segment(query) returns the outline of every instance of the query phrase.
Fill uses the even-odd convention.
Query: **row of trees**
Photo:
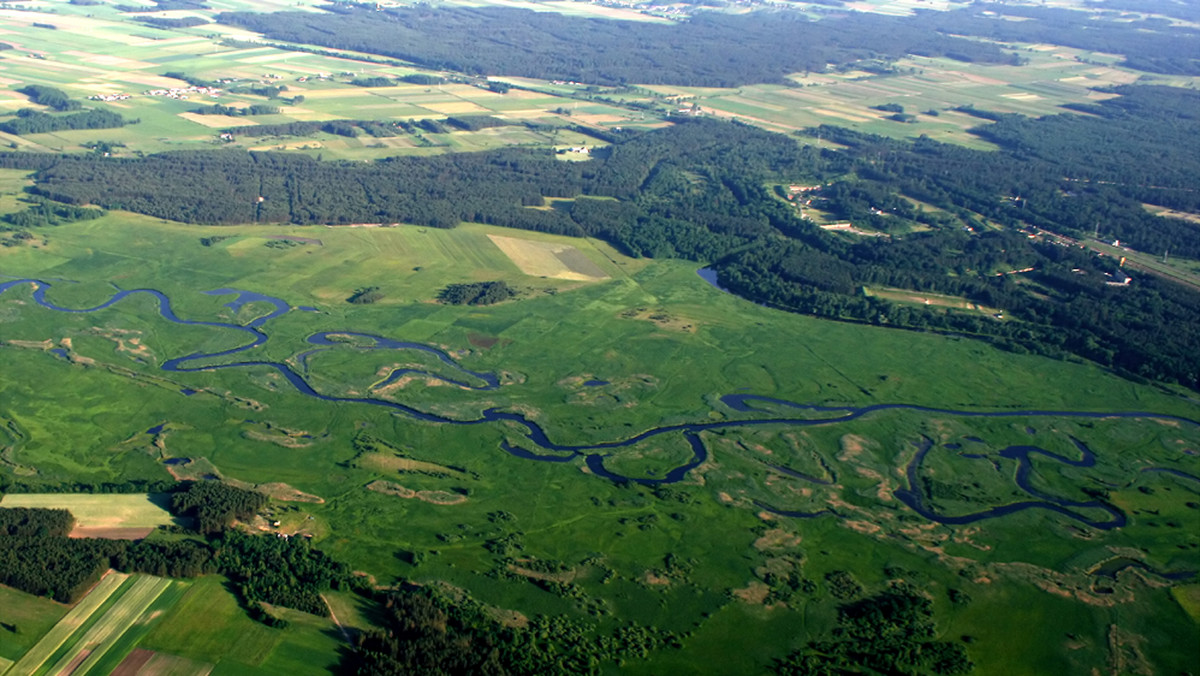
[[[138,120],[130,120],[112,111],[96,109],[62,115],[54,115],[28,108],[22,108],[17,111],[15,118],[0,122],[0,131],[16,135],[21,135],[83,129],[104,129],[120,127],[138,122]]]

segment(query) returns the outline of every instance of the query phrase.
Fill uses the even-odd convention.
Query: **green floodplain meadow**
[[[522,429],[503,422],[466,426],[430,423],[363,404],[326,402],[301,395],[273,369],[249,366],[185,374],[160,370],[167,358],[234,348],[248,341],[242,331],[168,323],[151,296],[135,294],[102,311],[70,314],[36,306],[30,284],[0,294],[4,473],[52,482],[171,478],[164,459],[189,458],[170,469],[254,484],[285,484],[309,497],[277,504],[279,513],[320,548],[385,584],[401,579],[447,582],[498,608],[587,618],[605,626],[631,621],[688,635],[682,646],[620,665],[628,673],[752,673],[828,630],[837,604],[821,590],[803,602],[771,602],[767,580],[794,571],[820,583],[832,571],[848,571],[869,590],[901,575],[932,594],[942,639],[967,636],[979,673],[1073,673],[1109,661],[1114,645],[1158,670],[1186,670],[1195,636],[1195,585],[1170,587],[1152,573],[1124,569],[1111,580],[1094,574],[1106,562],[1127,557],[1160,572],[1195,568],[1198,525],[1195,481],[1142,469],[1159,466],[1195,474],[1198,426],[1168,419],[1085,419],[1054,415],[981,418],[927,411],[883,410],[841,423],[728,427],[700,433],[710,456],[681,482],[664,488],[620,484],[592,475],[581,459],[551,464],[513,457],[500,444],[522,442]],[[297,308],[261,326],[270,339],[252,351],[203,363],[258,360],[288,362],[324,395],[381,397],[458,420],[473,420],[492,407],[523,413],[562,445],[614,443],[663,425],[772,417],[830,417],[766,403],[758,413],[733,412],[718,397],[738,391],[826,407],[906,404],[957,411],[1145,412],[1194,419],[1197,405],[1187,392],[1123,380],[1092,365],[1003,352],[976,340],[819,320],[754,305],[707,285],[691,263],[626,259],[600,242],[465,225],[455,229],[253,226],[208,229],[112,211],[100,219],[40,230],[44,241],[0,252],[0,274],[49,281],[46,299],[64,308],[94,308],[119,290],[156,289],[167,295],[180,318],[247,324],[272,309],[259,301],[233,312],[207,290],[232,287],[277,297]],[[893,493],[906,485],[904,470],[923,438],[935,443],[920,472],[946,490],[933,506],[940,514],[965,514],[1030,499],[1015,483],[1016,463],[998,452],[1023,443],[1076,459],[1075,438],[1095,452],[1095,467],[1077,468],[1039,456],[1031,458],[1037,490],[1085,502],[1083,489],[1102,487],[1130,521],[1107,532],[1037,508],[965,525],[934,525],[900,504]],[[304,359],[309,334],[346,330],[437,346],[467,370],[501,374],[499,389],[477,392],[428,376],[379,390],[392,368],[421,368],[457,379],[462,375],[424,354],[340,346]],[[215,611],[187,612],[197,601],[177,606],[141,644],[221,667],[285,674],[297,662],[222,650],[223,640],[168,641]],[[488,234],[573,245],[610,278],[584,283],[524,275]],[[520,530],[523,556],[561,564],[586,597],[564,599],[521,577],[499,579],[487,573],[499,564],[484,545],[505,528]],[[612,451],[604,466],[627,477],[657,478],[691,458],[684,436],[673,432]],[[522,291],[517,299],[489,307],[441,306],[433,298],[449,282],[501,279]],[[366,286],[379,286],[385,298],[369,306],[344,300]],[[19,605],[43,623],[60,612],[32,599]],[[17,658],[29,642],[0,635],[0,656]],[[294,641],[304,624],[281,632],[262,628],[270,643]],[[805,520],[774,515],[760,506],[786,511],[838,513]],[[495,526],[489,514],[511,513],[514,526]],[[307,243],[285,248],[266,246],[280,236]],[[823,484],[800,480],[772,466],[820,478]],[[1083,517],[1104,522],[1105,512],[1082,507]],[[402,486],[401,494],[378,490],[379,480]],[[355,446],[363,438],[375,441],[369,454]],[[200,238],[227,237],[206,247]]]

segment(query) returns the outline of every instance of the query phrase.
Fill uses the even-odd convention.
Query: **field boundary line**
[[[109,571],[91,591],[82,599],[7,671],[8,676],[29,676],[40,668],[117,589],[128,579],[130,575]]]
[[[60,674],[68,672],[72,674],[85,674],[132,625],[170,584],[171,580],[150,576],[138,576],[129,591],[112,607],[77,641],[76,645],[56,662],[49,673]],[[87,650],[86,658],[74,668],[69,668]]]

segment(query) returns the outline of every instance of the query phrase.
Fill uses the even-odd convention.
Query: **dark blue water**
[[[583,386],[588,387],[600,387],[605,386],[610,384],[610,382],[602,380],[588,380],[583,383]]]
[[[980,418],[1147,418],[1174,422],[1193,427],[1200,426],[1195,420],[1149,412],[1086,412],[1042,410],[964,411],[895,403],[864,406],[826,406],[800,403],[747,393],[726,394],[719,399],[728,412],[746,414],[750,417],[712,422],[675,424],[652,428],[627,438],[588,445],[564,445],[552,441],[541,426],[518,413],[493,408],[485,410],[478,419],[454,419],[396,402],[369,397],[340,397],[320,393],[287,363],[259,360],[211,363],[262,346],[269,338],[260,327],[291,310],[291,305],[279,299],[247,291],[221,289],[207,293],[237,296],[225,306],[238,313],[247,303],[266,303],[272,311],[243,325],[226,322],[189,320],[177,317],[167,296],[153,289],[120,290],[102,304],[87,308],[64,308],[45,298],[50,282],[22,278],[0,283],[0,294],[19,285],[34,285],[33,300],[43,308],[67,313],[87,313],[103,310],[131,296],[142,293],[157,300],[159,314],[171,323],[227,329],[244,333],[248,340],[241,346],[210,353],[197,352],[169,359],[161,367],[164,371],[182,373],[260,367],[275,370],[300,394],[324,401],[380,407],[425,422],[468,425],[508,422],[522,428],[526,443],[535,450],[503,441],[500,448],[515,457],[538,462],[567,463],[582,457],[590,472],[609,481],[653,486],[679,482],[709,457],[700,432],[764,425],[819,426],[847,422],[878,411],[897,410]],[[942,524],[966,524],[1032,509],[1048,510],[1104,531],[1125,525],[1127,516],[1116,507],[1100,500],[1074,501],[1045,493],[1031,483],[1031,456],[1036,455],[1072,467],[1086,468],[1095,465],[1095,454],[1081,442],[1075,441],[1081,457],[1076,460],[1033,446],[1012,446],[1000,451],[999,456],[1017,461],[1016,484],[1033,499],[962,515],[940,515],[925,504],[917,486],[920,468],[934,444],[925,439],[905,471],[909,485],[894,492],[897,498],[923,517]],[[396,369],[384,383],[411,374],[447,381],[478,392],[500,388],[498,375],[465,369],[446,352],[435,347],[357,332],[327,331],[308,336],[308,342],[318,347],[300,355],[302,366],[312,353],[338,347],[365,350],[413,350],[432,356],[456,376],[415,369]],[[627,447],[661,435],[681,433],[691,449],[692,458],[657,478],[625,476],[608,468],[605,463],[612,450]],[[773,470],[815,484],[831,485],[835,480],[811,476],[781,465],[768,465]],[[826,509],[815,513],[787,511],[759,503],[759,507],[780,515],[807,518],[833,513]],[[1196,481],[1200,478],[1172,468],[1148,468],[1142,471],[1157,471]],[[1110,518],[1099,522],[1075,510],[1103,510]],[[782,416],[780,410],[798,410],[804,417]],[[202,359],[208,363],[198,366],[190,365]]]
[[[162,464],[174,466],[175,465],[185,465],[190,463],[192,459],[188,458],[177,457],[175,458],[171,458],[164,460]]]
[[[164,424],[160,424],[150,428],[146,430],[146,434],[151,435],[156,435],[162,432],[165,426],[165,422]]]
[[[710,268],[706,267],[697,270],[697,274],[707,283],[711,286],[725,293],[729,293],[727,290],[720,286],[718,278],[717,272]]]

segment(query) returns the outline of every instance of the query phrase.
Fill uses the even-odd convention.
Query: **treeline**
[[[262,603],[282,606],[321,616],[327,616],[329,611],[319,594],[323,591],[349,586],[355,579],[348,567],[309,545],[305,537],[289,537],[251,536],[236,530],[227,530],[210,544],[216,549],[216,563],[219,571],[233,582],[243,600],[252,608]]]
[[[469,8],[398,7],[376,12],[375,7],[340,5],[328,8],[331,13],[281,12],[266,14],[227,11],[218,20],[251,30],[272,39],[366,52],[411,61],[432,70],[452,70],[472,75],[513,75],[610,85],[630,83],[728,87],[757,82],[783,82],[785,75],[800,71],[824,71],[828,64],[845,64],[865,58],[899,58],[909,53],[991,63],[1009,63],[1014,58],[993,44],[956,38],[934,32],[921,25],[855,11],[813,22],[798,13],[761,11],[743,15],[701,13],[684,23],[666,24],[572,17],[555,13],[495,7]]]
[[[438,294],[438,298],[441,302],[453,305],[489,305],[504,301],[516,296],[517,292],[502,280],[486,282],[451,284],[442,289]]]
[[[303,121],[274,124],[265,124],[226,128],[221,131],[236,137],[306,136],[321,132],[350,137],[356,137],[364,133],[372,137],[396,137],[407,123],[392,121],[368,120],[331,120],[322,122]]]
[[[531,676],[595,675],[619,660],[644,657],[651,651],[680,645],[679,638],[671,633],[630,623],[596,637],[593,628],[564,617],[534,616],[526,627],[503,626],[481,604],[468,597],[451,600],[431,586],[405,588],[383,594],[382,628],[358,635],[358,652],[347,654],[342,663],[343,671],[364,676],[380,676],[398,674],[440,674],[444,676],[472,676],[476,674]]]
[[[66,509],[10,508],[0,508],[0,536],[15,537],[50,536],[66,536],[74,527],[74,517]]]
[[[82,107],[80,102],[73,100],[63,91],[49,86],[30,84],[15,90],[28,96],[31,102],[48,107],[60,112],[65,112],[78,110]]]
[[[139,17],[135,20],[158,28],[171,29],[190,28],[209,24],[210,22],[202,17],[194,16],[177,18],[157,17]]]
[[[17,111],[16,118],[0,122],[0,131],[16,135],[21,135],[83,129],[101,129],[116,128],[138,122],[138,120],[129,120],[118,114],[111,111],[96,109],[63,115],[53,115],[28,108],[22,108]]]
[[[36,595],[45,596],[64,603],[74,603],[93,585],[108,568],[173,577],[189,577],[216,571],[212,558],[212,550],[202,543],[186,540],[166,542],[93,539],[79,539],[67,537],[75,519],[64,510],[22,509],[0,508],[0,583]]]

